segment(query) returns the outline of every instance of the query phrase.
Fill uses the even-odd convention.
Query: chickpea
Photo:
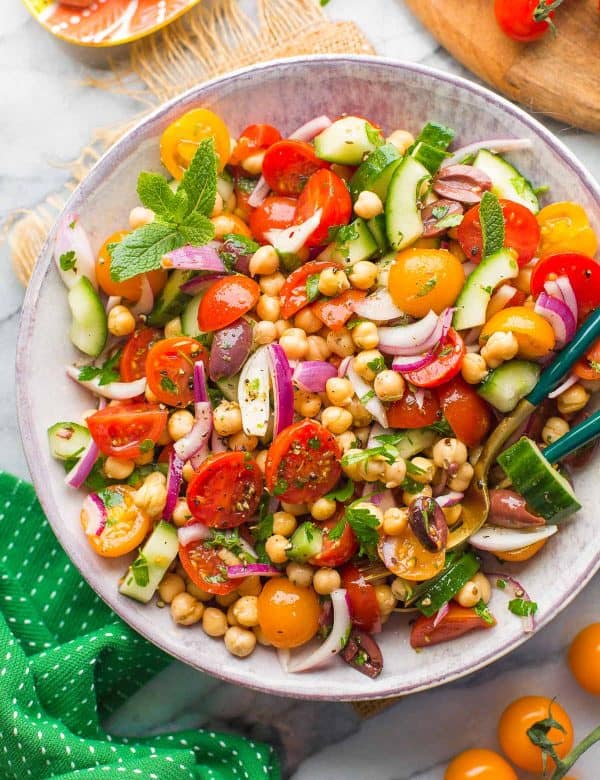
[[[407,469],[406,464],[403,458],[399,457],[392,463],[385,463],[384,470],[384,482],[387,488],[392,488],[399,487],[405,479]]]
[[[248,173],[253,176],[259,176],[262,172],[263,161],[266,153],[264,150],[248,156],[241,163],[241,167]]]
[[[563,419],[559,417],[550,417],[546,422],[542,431],[542,439],[547,446],[552,443],[568,432],[570,428],[569,424]]]
[[[453,478],[449,480],[448,485],[453,491],[463,492],[468,488],[474,473],[474,467],[468,462],[462,464]]]
[[[390,507],[383,513],[383,530],[386,535],[393,536],[398,536],[404,533],[408,524],[408,509],[404,507]]]
[[[171,438],[176,441],[189,434],[195,422],[195,417],[188,411],[183,409],[173,412],[170,416],[168,422],[168,431]]]
[[[207,602],[213,600],[213,594],[207,592],[198,587],[196,584],[190,581],[186,583],[186,588],[187,592],[191,594],[195,598],[199,601],[203,602]]]
[[[445,517],[447,525],[451,527],[457,523],[462,513],[462,504],[456,504],[449,507],[443,507],[442,511]]]
[[[351,268],[349,276],[349,280],[354,288],[361,290],[367,290],[374,286],[377,280],[379,270],[377,264],[364,260],[356,263]]]
[[[314,573],[313,580],[313,587],[317,594],[322,595],[328,595],[341,586],[341,578],[336,569],[330,568],[320,568]]]
[[[262,585],[259,575],[251,575],[241,580],[237,590],[241,598],[242,597],[249,596],[256,597],[261,593]]]
[[[239,624],[235,616],[234,611],[235,603],[228,607],[226,614],[227,621],[229,626],[234,626]]]
[[[270,321],[261,321],[254,324],[253,337],[256,344],[261,345],[269,344],[277,339],[277,330],[275,324]]]
[[[307,348],[305,358],[308,360],[327,360],[331,354],[331,350],[323,337],[316,335],[309,335],[307,339]]]
[[[121,305],[117,305],[112,308],[108,315],[108,330],[113,335],[119,337],[130,335],[135,329],[136,323],[135,318],[128,308]]]
[[[363,462],[361,460],[357,462],[351,462],[346,464],[342,461],[342,469],[347,476],[354,481],[360,481],[364,480]],[[359,447],[352,447],[346,451],[345,456],[350,459],[354,457],[358,456],[363,452]]]
[[[397,600],[392,591],[391,587],[386,584],[379,584],[374,586],[376,597],[381,617],[385,617],[388,616],[396,606]]]
[[[358,375],[368,382],[373,382],[378,372],[380,366],[385,365],[383,361],[383,356],[377,349],[362,350],[352,361],[352,366]]]
[[[327,520],[335,514],[337,508],[337,504],[335,500],[330,498],[323,497],[315,501],[310,508],[311,516],[317,521],[322,522]]]
[[[170,604],[177,595],[184,592],[186,589],[185,583],[182,577],[174,573],[167,573],[160,582],[158,589],[159,598],[166,604]]]
[[[294,394],[294,409],[300,416],[309,418],[314,417],[320,412],[322,403],[320,396],[316,393],[311,393],[307,391],[300,390],[296,390]]]
[[[186,482],[190,482],[194,477],[196,472],[189,461],[184,464],[182,471],[183,478]]]
[[[355,505],[357,510],[362,510],[366,511],[378,522],[378,526],[381,526],[383,523],[383,512],[378,506],[373,503],[369,501],[361,501]]]
[[[372,420],[372,416],[358,398],[353,398],[347,408],[348,408],[353,417],[355,427],[362,428],[370,424]]]
[[[576,383],[562,393],[557,400],[557,404],[559,412],[564,415],[573,414],[583,409],[587,404],[590,398],[590,394],[586,390],[580,383]]]
[[[133,499],[136,506],[147,514],[152,519],[157,519],[161,515],[166,503],[167,494],[166,483],[166,478],[162,473],[157,471],[148,475],[142,485],[133,495]]]
[[[418,497],[431,497],[433,493],[431,485],[423,485],[421,489],[417,493],[412,493],[406,490],[402,494],[402,500],[405,505],[408,506]]]
[[[355,346],[350,331],[346,328],[342,328],[337,331],[330,331],[326,337],[326,342],[331,352],[343,358],[354,354]]]
[[[427,484],[432,482],[434,478],[436,470],[436,464],[431,460],[422,456],[419,456],[412,458],[411,463],[414,468],[411,471],[411,478],[416,482],[422,484]]]
[[[266,462],[268,455],[268,450],[262,450],[255,455],[255,461],[259,468],[262,472],[264,474],[266,467]]]
[[[224,638],[224,643],[227,650],[234,656],[242,658],[249,656],[255,649],[257,640],[253,631],[236,626],[232,626],[226,630]]]
[[[192,516],[185,498],[179,498],[173,510],[172,519],[174,523],[177,527],[182,527],[186,525]]]
[[[401,399],[405,392],[406,385],[404,379],[401,374],[396,371],[390,369],[379,372],[374,379],[374,389],[376,394],[382,401],[389,402]]]
[[[236,211],[237,200],[236,196],[233,191],[224,201],[224,210],[230,212],[230,213]]]
[[[202,627],[205,633],[212,637],[218,637],[223,636],[226,632],[228,627],[225,613],[221,610],[213,607],[209,607],[204,610],[202,618]]]
[[[319,291],[322,295],[330,297],[335,296],[350,288],[350,283],[344,271],[338,268],[325,268],[320,274],[318,287]]]
[[[237,600],[233,606],[233,613],[239,625],[250,628],[254,626],[258,625],[258,600],[256,596],[247,595]]]
[[[347,453],[351,449],[357,446],[358,442],[355,433],[351,431],[346,431],[336,437],[337,442],[343,454]]]
[[[413,587],[412,583],[399,577],[396,577],[391,584],[391,590],[395,598],[403,602],[407,601],[412,595],[413,591]]]
[[[286,574],[292,583],[300,587],[310,587],[313,578],[314,570],[311,565],[289,562],[286,568]]]
[[[182,322],[180,317],[175,317],[166,323],[164,330],[165,336],[166,338],[175,337],[182,335]]]
[[[514,286],[519,290],[523,292],[528,295],[531,290],[531,280],[533,269],[533,267],[525,267],[520,269],[517,277],[514,281]]]
[[[348,430],[353,425],[353,418],[351,413],[347,409],[335,406],[330,406],[323,410],[321,417],[321,424],[333,434],[341,434]]]
[[[291,329],[293,326],[291,322],[287,320],[280,319],[275,322],[275,325],[277,333],[277,338],[280,338],[283,333],[287,330]]]
[[[287,561],[287,551],[291,546],[289,540],[284,536],[280,534],[274,534],[266,540],[265,547],[265,551],[272,562],[278,564],[283,563]]]
[[[294,504],[282,501],[281,506],[284,511],[288,512],[296,517],[300,516],[308,512],[308,508],[306,504]]]
[[[213,422],[216,433],[221,436],[230,436],[242,430],[242,420],[241,413],[238,403],[227,401],[223,401],[213,410]]]
[[[285,537],[290,537],[296,529],[297,525],[296,517],[291,513],[283,511],[278,511],[273,514],[273,533]]]
[[[215,596],[215,600],[218,605],[223,608],[226,609],[238,599],[237,591],[235,590],[227,594]],[[239,565],[239,559],[236,559]]]
[[[259,285],[263,294],[273,296],[278,296],[285,282],[285,278],[281,272],[274,272],[276,273],[261,276],[259,280]]]
[[[154,221],[155,217],[154,212],[146,208],[138,206],[132,209],[129,214],[129,225],[131,230],[135,230],[148,224]]]
[[[289,360],[300,360],[304,359],[308,347],[306,333],[302,330],[298,328],[289,328],[280,336],[279,343]]]
[[[491,586],[487,576],[483,572],[479,571],[473,576],[471,581],[476,585],[479,591],[481,600],[487,605],[491,598]]]
[[[110,479],[123,480],[127,479],[132,473],[135,467],[134,460],[119,458],[112,456],[108,456],[105,462],[103,469],[106,477]]]
[[[210,219],[214,227],[215,235],[215,239],[222,239],[225,235],[236,232],[236,224],[230,215],[226,214],[222,214]]]
[[[254,276],[259,275],[271,275],[278,271],[279,267],[279,256],[274,248],[269,245],[264,245],[259,248],[252,256],[249,262],[249,273]]]
[[[217,553],[218,556],[223,562],[226,566],[235,566],[241,564],[241,560],[232,551],[225,548],[220,548]]]
[[[147,384],[144,393],[145,397],[148,402],[153,404],[158,403],[158,399],[157,397],[149,387]]]
[[[210,216],[213,217],[217,216],[223,212],[224,206],[224,202],[221,194],[217,191],[215,198],[215,202]]]
[[[279,297],[266,295],[261,295],[256,305],[256,313],[263,321],[267,321],[275,323],[280,317],[280,302]]]
[[[473,580],[469,580],[456,594],[453,598],[463,607],[469,608],[475,606],[481,599],[481,594],[477,583]]]
[[[265,647],[271,646],[271,644],[264,634],[260,626],[254,626],[252,629],[258,643],[262,646],[267,646]]]
[[[385,460],[377,458],[370,458],[367,462],[362,464],[361,472],[363,476],[364,481],[370,482],[381,481],[384,477],[386,462]]]
[[[468,454],[467,449],[463,442],[455,438],[444,438],[437,442],[433,448],[433,460],[436,466],[440,468],[447,469],[452,465],[460,466],[466,462]]]
[[[390,136],[386,140],[397,148],[400,153],[404,154],[407,150],[415,141],[414,137],[409,131],[399,129],[392,132]]]
[[[352,337],[354,342],[359,349],[368,350],[374,349],[379,343],[378,329],[374,323],[369,321],[365,321],[358,324],[351,332]]]
[[[487,375],[488,371],[486,361],[480,354],[473,352],[464,354],[461,370],[462,376],[465,381],[470,384],[479,384]]]
[[[337,406],[343,406],[349,403],[354,394],[354,390],[352,384],[348,379],[339,377],[332,377],[326,381],[326,391],[327,397],[330,403]]]
[[[174,621],[180,625],[189,626],[198,623],[203,616],[204,610],[204,605],[187,592],[179,592],[171,602],[171,614]]]
[[[234,451],[250,452],[254,452],[258,445],[258,439],[256,436],[247,434],[243,431],[237,432],[239,433],[234,434],[228,438],[228,444],[230,449]]]
[[[481,349],[481,355],[489,368],[497,368],[502,362],[510,360],[516,356],[519,346],[517,339],[511,331],[506,332],[496,331],[489,338]]]
[[[310,307],[306,307],[296,314],[294,321],[295,327],[302,329],[307,334],[314,334],[320,331],[323,326],[323,324],[319,318],[315,315]]]
[[[358,197],[354,205],[354,211],[357,216],[367,220],[374,218],[383,212],[383,203],[377,194],[369,190],[365,190],[360,192]]]

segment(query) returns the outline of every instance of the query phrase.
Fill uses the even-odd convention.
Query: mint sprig
[[[502,208],[496,195],[491,192],[487,191],[482,197],[479,209],[479,216],[483,241],[483,256],[486,257],[491,255],[498,251],[503,247],[505,238],[505,230],[504,219]]]

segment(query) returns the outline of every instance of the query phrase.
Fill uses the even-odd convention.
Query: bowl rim
[[[239,673],[222,673],[218,661],[201,665],[187,658],[169,641],[153,635],[141,625],[135,614],[124,616],[119,608],[117,589],[103,589],[102,582],[86,575],[69,555],[68,533],[58,518],[60,514],[45,486],[46,479],[42,465],[36,455],[33,436],[33,410],[27,387],[27,344],[33,336],[37,302],[44,280],[52,265],[51,247],[60,217],[71,210],[76,202],[99,181],[119,167],[121,149],[129,144],[142,127],[154,123],[184,99],[197,94],[200,99],[205,89],[233,81],[251,73],[256,74],[283,65],[304,65],[313,63],[344,62],[373,64],[426,76],[469,92],[502,109],[522,122],[535,134],[547,143],[574,172],[600,206],[600,185],[559,138],[523,109],[496,93],[465,78],[418,63],[378,56],[354,54],[320,54],[276,59],[231,71],[187,90],[159,107],[133,126],[101,156],[70,196],[43,244],[25,295],[17,336],[16,355],[17,417],[26,459],[37,495],[55,535],[72,562],[90,586],[115,614],[146,639],[172,657],[196,669],[228,682],[242,685],[264,693],[306,700],[352,701],[380,699],[416,693],[455,681],[482,669],[519,647],[554,619],[578,594],[600,568],[600,551],[593,563],[584,571],[580,572],[568,592],[548,608],[543,619],[538,621],[534,631],[501,643],[493,650],[457,671],[440,674],[418,685],[394,684],[392,677],[388,686],[374,693],[367,689],[358,693],[335,695],[324,693],[321,685],[308,685],[306,691],[286,691],[282,685],[272,686],[266,678],[263,682],[246,674],[242,663]]]

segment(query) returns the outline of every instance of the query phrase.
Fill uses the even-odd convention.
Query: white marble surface
[[[580,627],[599,618],[600,580],[599,576],[558,619],[519,650],[484,671],[442,689],[408,697],[374,719],[361,723],[348,705],[296,702],[232,688],[175,663],[114,717],[111,726],[123,733],[159,731],[165,727],[212,725],[241,730],[258,738],[272,739],[285,748],[287,766],[296,780],[442,780],[446,760],[458,751],[471,746],[495,746],[494,728],[502,708],[516,696],[530,693],[557,696],[572,715],[579,738],[600,721],[600,702],[577,688],[565,666],[565,652],[570,639]],[[12,208],[32,206],[60,186],[67,174],[60,164],[73,157],[90,136],[92,128],[125,118],[134,108],[127,99],[83,86],[82,81],[90,71],[67,49],[53,40],[30,18],[18,0],[4,0],[0,32],[0,222]],[[380,54],[418,61],[465,75],[463,69],[444,52],[410,15],[400,0],[331,0],[326,12],[333,18],[357,20]],[[12,275],[5,247],[0,247],[0,467],[27,477],[27,469],[20,447],[14,409],[14,346],[22,291]],[[600,178],[600,138],[552,123],[551,127],[596,174]],[[600,752],[599,748],[582,759],[571,775],[578,780],[598,780]]]

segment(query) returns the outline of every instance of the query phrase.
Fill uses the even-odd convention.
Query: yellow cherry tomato
[[[139,299],[142,291],[142,277],[138,275],[121,282],[114,281],[110,274],[111,256],[107,246],[113,243],[119,243],[130,231],[117,231],[106,239],[96,259],[96,274],[99,286],[108,296],[120,296],[134,302]],[[149,283],[154,295],[158,294],[167,282],[167,271],[160,269],[146,273]]]
[[[450,763],[445,771],[444,780],[518,780],[516,773],[508,763],[496,752],[486,749],[469,749],[456,756]]]
[[[424,317],[431,309],[438,314],[455,302],[464,284],[465,278],[461,263],[452,253],[443,249],[413,248],[399,251],[390,270],[388,284],[391,296],[398,307],[407,314],[414,317]]]
[[[600,623],[593,623],[582,630],[575,638],[570,647],[568,658],[571,670],[579,685],[587,691],[596,695],[600,695]]]
[[[379,556],[386,564],[392,573],[399,577],[412,581],[421,581],[433,578],[439,574],[445,564],[445,551],[433,552],[426,549],[416,537],[408,524],[403,532],[397,536],[390,536],[382,538],[378,545]],[[389,546],[392,546],[392,551],[389,555]]]
[[[551,728],[546,736],[553,744],[559,758],[563,758],[570,752],[573,742],[573,728],[569,716],[557,702],[545,697],[535,696],[527,696],[516,700],[507,707],[501,716],[498,727],[498,737],[502,750],[510,760],[520,768],[530,772],[541,773],[543,768],[541,748],[533,744],[526,733],[536,722],[552,717],[565,729],[564,733],[557,728]],[[549,757],[546,765],[550,770],[555,764]]]
[[[277,648],[291,648],[304,644],[314,637],[318,629],[320,606],[314,589],[297,586],[285,577],[268,580],[258,598],[258,618],[260,627],[266,639]]]
[[[522,562],[530,559],[540,551],[544,546],[547,540],[543,538],[542,540],[515,550],[500,552],[494,552],[494,556],[501,560],[511,562]]]
[[[493,333],[511,331],[517,339],[519,346],[518,357],[529,360],[541,358],[549,354],[555,345],[555,335],[552,327],[549,322],[537,313],[525,306],[516,306],[503,309],[491,317],[484,326],[480,335],[480,344],[484,345]]]
[[[134,488],[124,485],[116,485],[105,488],[102,493],[107,513],[106,523],[101,533],[96,535],[95,528],[90,526],[92,521],[84,506],[80,515],[80,520],[90,546],[101,556],[111,558],[124,555],[134,550],[139,546],[150,531],[151,523],[147,514],[137,507],[133,500]]]
[[[180,180],[189,165],[200,143],[210,137],[214,137],[215,147],[218,158],[218,167],[219,171],[223,169],[230,156],[230,136],[227,127],[221,118],[211,111],[204,108],[197,108],[189,111],[166,128],[160,139],[160,152],[162,162],[174,178]]]
[[[591,227],[585,210],[578,204],[568,201],[554,203],[545,207],[538,213],[537,218],[541,232],[540,244],[538,250],[538,256],[543,257],[552,254],[564,252],[578,252],[592,257],[598,249],[598,240],[594,231]]]

